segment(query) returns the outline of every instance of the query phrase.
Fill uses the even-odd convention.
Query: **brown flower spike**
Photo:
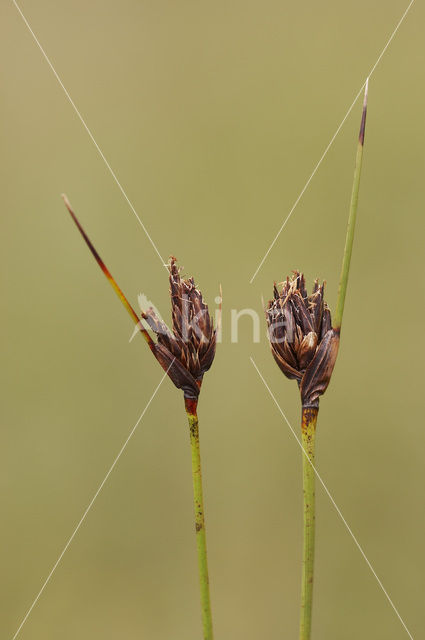
[[[158,341],[155,345],[154,354],[177,388],[181,388],[186,398],[197,398],[201,385],[204,373],[210,368],[215,355],[216,343],[216,332],[209,314],[208,307],[203,300],[202,293],[197,289],[193,278],[181,279],[175,258],[171,257],[169,267],[169,275],[172,310],[172,331],[157,317],[153,309],[149,308],[142,316],[157,336]]]
[[[307,295],[304,276],[296,270],[292,279],[288,278],[283,284],[281,292],[274,285],[274,299],[269,302],[266,313],[271,350],[275,360],[282,371],[288,378],[297,380],[300,390],[303,407],[318,407],[320,395],[324,393],[329,383],[337,355],[339,343],[339,332],[332,328],[330,311],[324,299],[324,284],[320,285],[315,281],[312,294]]]

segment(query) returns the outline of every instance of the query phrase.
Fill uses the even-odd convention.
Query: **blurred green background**
[[[175,253],[188,275],[194,274],[213,310],[220,281],[224,292],[223,337],[213,368],[205,378],[199,409],[205,486],[211,586],[216,637],[221,640],[296,639],[298,632],[302,522],[300,450],[249,361],[252,354],[291,423],[299,430],[299,399],[296,385],[282,376],[270,355],[263,325],[260,344],[253,344],[251,319],[241,318],[238,343],[230,342],[230,309],[254,308],[261,314],[261,297],[270,298],[273,280],[282,280],[294,267],[328,282],[328,301],[334,309],[344,238],[361,107],[359,100],[252,286],[250,278],[402,14],[408,2],[205,2],[21,1],[23,11],[163,256]],[[109,268],[134,304],[142,291],[169,317],[167,274],[11,1],[0,7],[1,51],[2,371],[0,636],[11,638],[163,374],[140,339],[128,342],[133,327],[70,221],[59,195],[65,190]],[[420,638],[424,627],[424,430],[423,426],[424,296],[423,216],[425,124],[423,5],[417,2],[372,77],[358,224],[339,360],[319,414],[317,467],[414,637]],[[188,433],[181,394],[165,381],[21,632],[19,638],[193,640],[201,638]],[[318,487],[314,640],[370,638],[396,640],[408,637],[323,490]]]

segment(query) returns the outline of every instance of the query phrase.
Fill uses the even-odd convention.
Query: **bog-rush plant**
[[[213,634],[207,556],[205,522],[197,409],[199,395],[204,375],[211,366],[215,355],[217,331],[209,314],[208,307],[204,301],[202,294],[196,286],[193,278],[182,279],[175,258],[171,257],[168,265],[172,313],[172,329],[157,317],[152,307],[143,312],[140,318],[127,299],[95,249],[76,216],[66,196],[62,195],[64,202],[72,218],[97,262],[147,343],[154,356],[177,388],[182,390],[189,426],[192,463],[192,472],[196,539],[197,543],[203,634],[204,640],[213,640]],[[156,343],[143,324],[143,320],[157,337]]]
[[[315,480],[314,461],[316,428],[320,397],[328,387],[338,352],[342,319],[348,280],[356,219],[366,120],[368,84],[366,81],[349,216],[335,316],[333,323],[330,311],[324,299],[324,284],[320,285],[316,279],[311,295],[307,293],[303,274],[297,271],[283,283],[280,290],[274,285],[274,296],[266,308],[266,318],[272,355],[286,377],[296,380],[300,390],[302,410],[301,429],[303,452],[303,462],[304,532],[301,595],[300,640],[310,640],[311,634],[315,532]]]

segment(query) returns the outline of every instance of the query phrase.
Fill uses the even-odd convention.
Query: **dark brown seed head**
[[[174,257],[171,257],[169,267],[169,276],[172,311],[172,326],[171,330],[157,317],[153,309],[149,308],[142,316],[157,335],[158,341],[155,346],[155,354],[162,367],[167,371],[169,376],[177,387],[182,389],[186,398],[194,398],[198,396],[204,373],[209,369],[215,356],[216,340],[216,332],[209,314],[208,307],[204,302],[201,292],[197,289],[193,278],[182,279]]]
[[[272,353],[279,367],[288,378],[297,380],[300,388],[303,406],[318,406],[319,396],[323,394],[328,386],[337,355],[340,335],[332,329],[330,311],[324,299],[324,284],[320,285],[315,281],[312,294],[308,295],[305,286],[304,275],[296,271],[291,279],[287,278],[280,291],[274,285],[274,298],[270,301],[266,310],[269,337]]]

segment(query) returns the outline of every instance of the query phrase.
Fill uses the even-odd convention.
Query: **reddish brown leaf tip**
[[[363,109],[361,122],[359,136],[359,141],[362,146],[364,145],[365,131],[366,122],[367,108],[368,92],[368,88],[369,78],[367,78],[365,85],[365,89],[363,105]]]
[[[102,270],[105,274],[109,273],[107,269],[100,256],[87,235],[74,212],[70,203],[66,195],[62,194],[63,199],[66,207],[78,229],[83,237],[91,252],[95,258]]]
[[[109,282],[115,291],[124,306],[143,335],[149,346],[153,351],[155,344],[152,339],[142,325],[138,315],[132,307],[110,272],[106,266],[95,248],[84,230],[73,210],[71,205],[66,195],[62,194],[65,205],[79,231],[95,259]]]

